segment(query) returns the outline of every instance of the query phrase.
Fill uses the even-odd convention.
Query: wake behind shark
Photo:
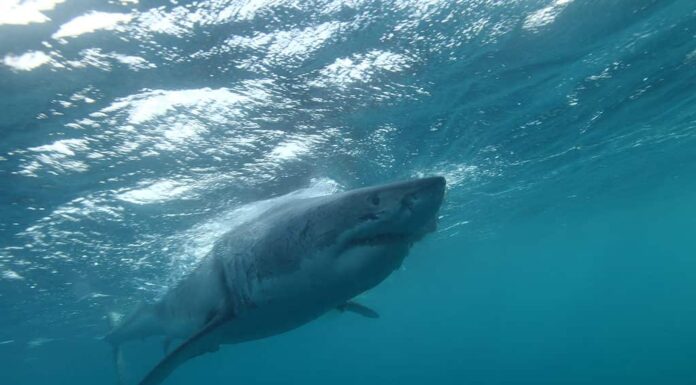
[[[157,335],[184,341],[153,368],[139,385],[158,385],[181,364],[197,356],[218,350],[220,346],[263,338],[289,331],[313,320],[332,309],[355,312],[373,318],[379,316],[373,310],[352,301],[354,297],[374,287],[400,266],[412,244],[435,229],[437,214],[444,197],[445,178],[432,177],[348,191],[332,195],[292,200],[271,209],[252,222],[234,229],[221,237],[198,267],[156,303],[143,306],[113,329],[105,338],[117,350],[126,341]]]

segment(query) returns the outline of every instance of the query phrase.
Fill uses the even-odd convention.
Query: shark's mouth
[[[380,234],[368,237],[364,237],[354,238],[349,242],[350,246],[376,246],[392,244],[405,243],[409,243],[413,242],[413,236],[408,234],[388,233]]]

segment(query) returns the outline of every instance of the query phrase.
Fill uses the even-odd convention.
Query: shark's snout
[[[398,209],[407,211],[402,220],[414,223],[418,222],[423,223],[428,222],[435,217],[443,201],[446,184],[445,178],[437,176],[396,183],[385,187],[384,195],[390,195],[399,200]]]
[[[433,188],[438,190],[443,191],[446,185],[446,181],[444,177],[440,176],[435,176],[431,177],[428,177],[417,179],[411,182],[424,188]]]
[[[437,211],[442,203],[446,186],[446,182],[444,178],[439,176],[420,179],[410,182],[414,186],[408,190],[413,190],[406,193],[402,199],[402,204],[412,210],[419,209],[427,211]]]
[[[355,191],[357,201],[365,202],[358,220],[359,225],[349,238],[352,244],[376,244],[400,242],[409,243],[419,239],[426,234],[436,229],[437,213],[443,201],[446,184],[444,177],[430,177],[382,185]]]
[[[443,202],[446,185],[445,177],[434,177],[424,178],[413,181],[412,191],[406,194],[402,200],[402,205],[410,211],[411,217],[408,221],[414,228],[415,235],[421,235],[436,230],[437,214]]]

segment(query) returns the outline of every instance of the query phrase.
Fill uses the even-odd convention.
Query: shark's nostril
[[[372,220],[376,220],[380,218],[379,217],[377,214],[371,213],[369,214],[364,215],[360,217],[359,216],[359,220],[364,221]]]

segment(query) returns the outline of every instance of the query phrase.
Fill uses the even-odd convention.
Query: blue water
[[[360,300],[381,312],[379,321],[346,314],[330,314],[298,330],[270,339],[227,347],[184,364],[164,384],[696,384],[696,101],[696,5],[693,0],[341,1],[151,1],[3,0],[0,10],[0,384],[114,384],[110,347],[99,339],[108,329],[106,313],[128,313],[138,302],[154,300],[195,265],[225,229],[258,213],[262,201],[295,191],[315,195],[410,177],[438,174],[447,177],[448,188],[438,232],[415,246],[403,268]],[[162,357],[157,340],[127,345],[128,379],[133,384]]]

